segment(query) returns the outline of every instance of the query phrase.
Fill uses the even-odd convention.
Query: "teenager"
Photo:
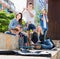
[[[11,21],[9,25],[9,31],[4,33],[8,34],[19,35],[23,35],[24,41],[25,46],[27,46],[27,36],[26,35],[22,33],[22,13],[18,13],[16,16],[16,18]]]
[[[37,42],[40,42],[40,45],[42,49],[52,49],[54,45],[51,39],[49,38],[44,39],[44,34],[42,29],[41,26],[38,26],[37,28],[37,32],[39,36],[39,38]]]
[[[23,17],[25,17],[27,25],[27,28],[28,38],[30,38],[30,30],[31,30],[35,31],[36,27],[35,26],[35,17],[36,13],[34,9],[33,8],[33,4],[31,3],[29,3],[27,7],[23,12]]]
[[[40,16],[40,25],[42,28],[43,32],[45,36],[47,35],[48,27],[48,20],[47,13],[46,9],[43,8],[42,10],[42,14]]]

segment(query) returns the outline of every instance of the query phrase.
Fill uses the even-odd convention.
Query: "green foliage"
[[[0,32],[4,32],[8,30],[8,27],[10,20],[14,18],[14,14],[12,13],[7,13],[3,10],[1,10],[0,13]]]
[[[36,9],[36,15],[35,20],[36,26],[40,24],[40,20],[39,15],[42,13],[40,9],[39,10],[39,6],[36,6],[35,11]]]
[[[22,24],[23,27],[26,26],[26,23],[23,19]]]

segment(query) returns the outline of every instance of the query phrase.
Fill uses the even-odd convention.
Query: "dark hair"
[[[29,3],[29,5],[34,5],[31,3]]]
[[[32,5],[32,8],[34,8],[33,5],[33,3],[28,3],[28,5]],[[27,7],[28,7],[28,6],[27,5]]]
[[[19,20],[19,23],[22,24],[22,13],[18,13],[16,16],[16,19],[19,14],[21,15],[21,17]]]

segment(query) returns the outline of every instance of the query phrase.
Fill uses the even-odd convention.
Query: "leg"
[[[48,40],[44,40],[43,44],[41,44],[42,48],[45,49],[51,49],[53,46],[52,41],[51,43],[50,39],[46,39]]]
[[[30,40],[31,42],[30,35],[30,31],[27,31],[28,37],[28,46],[31,46]]]
[[[11,31],[6,31],[5,34],[8,34],[16,36],[17,35],[10,32]]]
[[[24,44],[27,43],[27,39],[28,39],[26,34],[22,32],[20,32],[19,35],[23,35],[22,36],[24,40]]]
[[[31,46],[31,40],[30,36],[31,36],[30,30],[34,30],[35,28],[34,24],[29,24],[28,27],[27,31],[28,35],[28,46]]]
[[[43,32],[44,32],[44,39],[46,39],[47,34],[47,30],[45,28]]]
[[[27,36],[24,35],[24,45],[27,46],[27,38],[28,40]]]

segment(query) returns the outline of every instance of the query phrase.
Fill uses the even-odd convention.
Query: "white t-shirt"
[[[46,28],[46,18],[43,14],[43,20],[44,18],[43,22],[44,24],[44,28]]]
[[[34,16],[35,17],[31,17],[28,11],[26,9],[23,13],[23,18],[25,18],[26,23],[32,22],[30,23],[34,24],[35,18],[36,13],[35,10],[30,11]]]

